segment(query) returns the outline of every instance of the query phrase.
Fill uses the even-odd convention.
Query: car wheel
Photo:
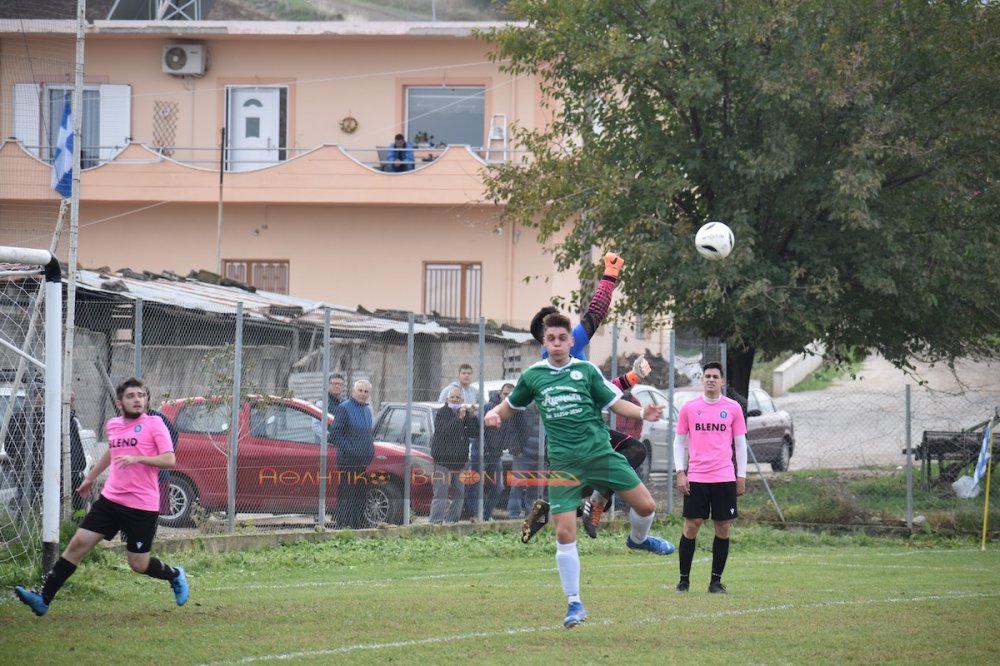
[[[191,516],[194,504],[197,500],[197,492],[193,483],[185,477],[172,473],[169,480],[166,512],[161,512],[158,523],[162,526],[169,527],[184,527],[193,525]]]
[[[790,444],[786,437],[782,441],[779,458],[771,462],[772,470],[775,471],[787,471],[789,467],[791,454]]]
[[[645,453],[645,458],[636,471],[642,482],[648,487],[650,482],[650,478],[652,462],[651,444],[647,441],[643,441],[643,446]]]
[[[365,502],[364,517],[367,524],[372,527],[382,524],[403,524],[403,494],[398,481],[395,479],[385,484],[373,486],[369,489]]]

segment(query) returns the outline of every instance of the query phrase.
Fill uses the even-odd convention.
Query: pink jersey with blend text
[[[132,455],[154,456],[173,451],[172,439],[161,417],[142,414],[139,418],[132,420],[116,417],[109,420],[105,426],[111,458],[108,478],[101,492],[106,499],[131,508],[149,511],[159,511],[160,497],[157,467],[139,463],[121,469],[116,462],[120,457]]]
[[[677,434],[688,435],[688,466],[687,477],[689,481],[708,483],[736,481],[733,440],[737,435],[745,435],[747,431],[741,407],[735,400],[722,396],[714,403],[708,403],[702,395],[687,402],[682,406],[678,419]]]

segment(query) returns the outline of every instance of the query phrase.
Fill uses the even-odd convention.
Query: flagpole
[[[994,419],[991,418],[988,426],[989,430],[989,456],[987,460],[987,467],[985,493],[981,545],[981,550],[985,551],[986,547],[986,543],[988,519],[988,514],[992,460],[992,447],[995,434],[994,427]]]

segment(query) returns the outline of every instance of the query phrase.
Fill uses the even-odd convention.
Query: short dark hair
[[[571,332],[572,326],[568,317],[558,312],[554,312],[545,316],[543,320],[544,329],[547,330],[550,328],[564,328]]]
[[[460,373],[463,370],[467,369],[471,371],[473,368],[470,364],[466,363],[462,363],[458,369]]]
[[[121,400],[125,391],[129,388],[143,388],[148,398],[149,391],[142,379],[132,377],[122,382],[116,389],[116,399]]]
[[[710,369],[717,369],[722,377],[725,377],[725,373],[722,364],[718,362],[713,361],[705,364],[702,369],[703,373]]]
[[[403,134],[399,133],[397,133],[394,138],[395,141],[404,140],[405,140],[405,138]]]

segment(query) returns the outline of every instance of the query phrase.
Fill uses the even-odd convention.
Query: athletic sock
[[[77,566],[62,557],[60,557],[45,577],[41,591],[41,595],[46,604],[49,604],[66,581],[76,570]]]
[[[712,582],[721,582],[722,575],[726,565],[728,557],[730,541],[728,538],[724,539],[715,536],[713,544],[713,561],[711,578]]]
[[[568,544],[557,543],[556,561],[564,594],[568,597],[579,597],[580,591],[580,563],[576,541]]]
[[[147,568],[144,573],[149,576],[157,579],[169,581],[174,579],[178,575],[178,571],[174,568],[160,561],[156,558],[151,557]]]
[[[590,499],[592,507],[595,506],[599,506],[603,507],[607,503],[608,499],[598,491],[594,491],[592,494]]]
[[[678,557],[680,573],[682,579],[687,579],[689,576],[695,552],[696,539],[690,539],[682,534],[678,546]]]
[[[635,510],[630,508],[629,519],[631,527],[631,538],[633,543],[638,544],[644,542],[648,536],[650,528],[654,520],[655,512],[650,513],[648,516],[641,516],[635,512]]]

